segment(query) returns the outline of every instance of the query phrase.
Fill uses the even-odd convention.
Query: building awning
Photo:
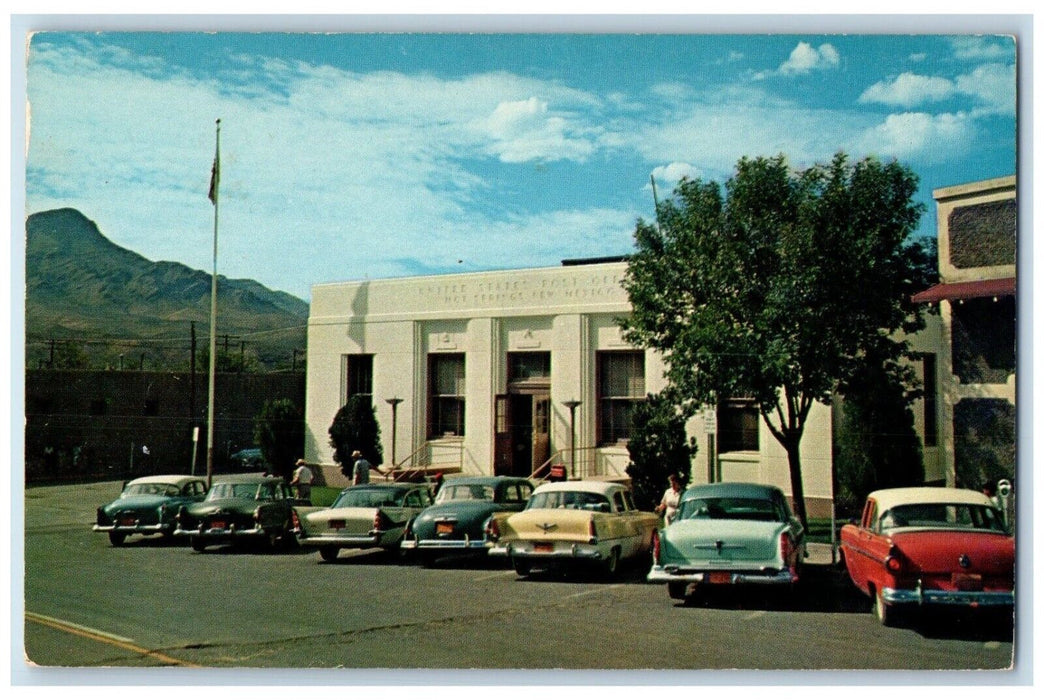
[[[913,296],[912,301],[920,303],[931,303],[943,300],[954,300],[1008,296],[1014,296],[1016,292],[1016,282],[1015,277],[1007,278],[947,283],[938,284]]]

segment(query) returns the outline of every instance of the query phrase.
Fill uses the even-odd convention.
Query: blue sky
[[[210,272],[214,211],[207,197],[217,118],[222,118],[219,273],[248,278],[308,300],[312,284],[344,280],[557,265],[564,259],[629,253],[636,219],[653,216],[652,175],[663,198],[683,175],[725,181],[739,157],[784,154],[796,168],[826,161],[837,151],[899,160],[912,168],[922,180],[919,198],[928,206],[920,231],[934,236],[933,188],[1016,173],[1016,45],[1012,37],[935,34],[927,21],[921,35],[795,34],[365,34],[44,32],[34,36],[28,51],[29,146],[26,171],[27,212],[74,206],[94,221],[109,239],[154,260],[173,260]]]

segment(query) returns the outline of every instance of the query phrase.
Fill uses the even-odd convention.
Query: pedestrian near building
[[[364,458],[359,450],[354,450],[351,456],[354,461],[353,472],[353,484],[357,485],[369,483],[371,464]]]
[[[670,524],[673,520],[677,512],[679,506],[682,489],[680,478],[675,474],[669,475],[669,487],[664,493],[660,503],[655,508],[655,512],[664,516],[665,524]]]
[[[303,459],[297,460],[290,485],[296,489],[297,498],[310,500],[311,487],[314,477],[312,472]]]

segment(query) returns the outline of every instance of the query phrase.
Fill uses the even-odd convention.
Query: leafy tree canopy
[[[625,472],[631,477],[635,502],[642,510],[651,510],[659,503],[668,483],[669,475],[674,474],[678,476],[683,486],[690,481],[691,461],[697,450],[695,439],[685,437],[685,418],[671,401],[662,395],[649,395],[645,402],[636,403],[628,446],[630,461]]]
[[[909,298],[926,286],[927,250],[922,243],[910,239],[924,208],[912,200],[919,180],[905,165],[868,158],[853,164],[840,153],[830,163],[794,171],[783,157],[741,159],[727,184],[683,179],[671,200],[659,204],[656,223],[637,222],[636,251],[631,257],[624,284],[633,306],[632,316],[622,322],[629,342],[662,352],[672,390],[689,412],[728,397],[753,397],[773,435],[787,449],[796,511],[806,521],[799,449],[804,426],[813,402],[829,403],[834,392],[842,389],[868,356],[897,359],[908,351],[898,331],[912,332],[924,327],[919,308]]]
[[[304,422],[302,414],[290,399],[278,399],[266,402],[254,420],[254,441],[260,448],[265,461],[281,476],[288,479],[293,472],[295,461],[303,456],[304,438]]]
[[[345,405],[337,413],[329,429],[330,444],[334,449],[333,459],[344,467],[352,466],[351,453],[358,449],[372,465],[380,465],[383,461],[383,448],[381,443],[380,430],[375,411],[370,397],[356,394],[350,397]]]

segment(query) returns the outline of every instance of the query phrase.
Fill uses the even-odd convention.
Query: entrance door
[[[499,394],[495,399],[494,454],[494,473],[500,475],[529,476],[550,457],[549,427],[550,423],[550,396],[524,393]]]

